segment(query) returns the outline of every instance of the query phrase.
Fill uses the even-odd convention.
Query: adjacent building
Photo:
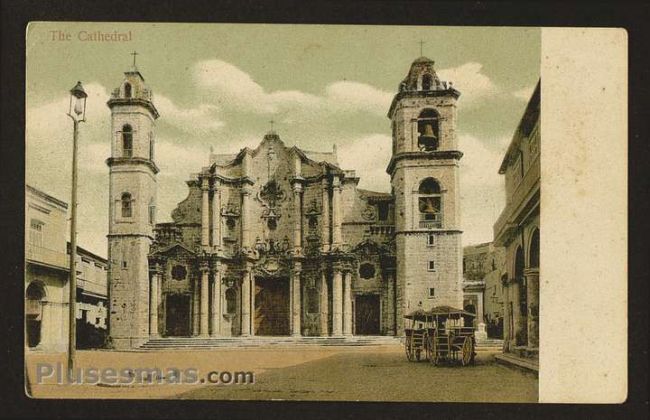
[[[108,261],[104,258],[77,246],[77,258],[76,262],[77,276],[77,292],[76,299],[77,313],[76,318],[99,329],[107,329],[107,292],[108,288],[107,281]],[[70,244],[68,241],[68,254],[70,251]]]
[[[67,207],[66,203],[28,185],[26,189],[25,218],[25,329],[26,346],[31,349],[37,349],[49,352],[65,351],[67,347],[68,328],[69,264],[66,249]]]
[[[503,287],[501,280],[505,263],[505,249],[501,247],[495,247],[491,242],[463,247],[463,273],[464,309],[477,315],[475,326],[477,330],[476,334],[478,339],[503,337]]]
[[[506,195],[506,206],[494,226],[494,246],[503,246],[506,250],[505,272],[501,278],[504,289],[504,351],[516,353],[522,356],[534,356],[538,354],[539,338],[539,303],[540,217],[540,84],[538,83],[515,133],[498,172],[505,175]]]
[[[26,189],[25,251],[26,255],[25,280],[25,335],[27,348],[47,352],[66,351],[68,340],[69,280],[69,260],[70,244],[66,241],[67,231],[67,203],[28,185]],[[76,268],[77,272],[76,317],[78,321],[104,331],[107,327],[107,260],[77,246]],[[78,343],[83,342],[85,337],[80,337],[78,332]]]
[[[172,223],[156,223],[156,192],[155,123],[159,116],[151,92],[138,68],[129,69],[107,103],[111,111],[111,155],[107,160],[110,175],[109,232],[110,333],[114,348],[135,348],[159,336],[242,337],[265,335],[318,336],[403,335],[403,316],[410,311],[442,305],[462,307],[462,249],[460,223],[459,161],[463,154],[458,150],[456,131],[456,102],[461,93],[437,77],[432,60],[422,56],[413,62],[387,113],[392,125],[392,156],[386,171],[391,175],[392,194],[358,189],[359,180],[354,171],[341,168],[335,151],[319,152],[287,146],[276,132],[268,132],[255,149],[245,148],[236,154],[210,154],[208,166],[201,168],[186,181],[190,193],[172,213]]]

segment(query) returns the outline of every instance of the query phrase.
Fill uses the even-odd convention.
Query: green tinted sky
[[[82,130],[82,153],[88,157],[80,169],[86,195],[80,206],[80,242],[98,253],[105,254],[107,169],[103,162],[109,152],[109,109],[105,106],[106,94],[119,84],[131,61],[130,51],[136,50],[138,67],[151,87],[161,114],[158,126],[159,151],[159,221],[169,220],[169,211],[187,194],[184,180],[206,162],[210,145],[218,152],[257,145],[273,118],[280,136],[286,143],[309,149],[329,150],[337,142],[342,167],[357,170],[365,187],[387,190],[388,178],[383,174],[390,145],[390,124],[385,115],[390,97],[408,70],[410,63],[420,55],[419,40],[424,40],[423,54],[435,60],[441,78],[453,81],[462,94],[459,104],[458,129],[461,149],[466,153],[463,192],[463,215],[466,243],[491,240],[491,226],[503,203],[501,180],[496,174],[501,156],[522,114],[532,88],[539,78],[540,30],[536,28],[496,28],[368,26],[82,23],[31,23],[27,36],[27,182],[69,202],[69,128],[64,106],[66,93],[80,79],[89,89],[88,120]],[[76,39],[79,31],[132,32],[132,42],[83,42]],[[71,41],[53,41],[50,30],[71,33]],[[207,83],[197,78],[197,70],[203,62],[211,72]],[[354,91],[339,82],[354,82]],[[254,97],[259,88],[260,101]]]

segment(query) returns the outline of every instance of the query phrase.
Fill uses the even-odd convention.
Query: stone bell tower
[[[391,177],[391,183],[395,200],[395,228],[398,334],[403,334],[403,315],[418,309],[429,309],[435,306],[446,305],[462,309],[463,300],[462,285],[462,250],[460,222],[459,163],[462,153],[458,151],[456,131],[456,102],[461,94],[451,84],[440,80],[435,72],[433,60],[421,56],[413,62],[405,79],[400,83],[399,90],[392,102],[388,115],[392,123],[392,157],[387,169]]]
[[[114,90],[107,104],[111,111],[111,155],[106,161],[109,168],[109,232],[108,236],[109,330],[113,345],[117,349],[135,348],[144,343],[149,338],[149,280],[148,255],[153,236],[156,202],[156,175],[159,171],[154,159],[155,120],[160,116],[152,101],[152,93],[145,84],[144,78],[135,66],[135,60],[133,67],[124,73],[124,78],[120,86]]]

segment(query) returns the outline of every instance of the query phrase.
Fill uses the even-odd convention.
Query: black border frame
[[[533,3],[498,2],[366,1],[317,1],[277,0],[273,1],[223,0],[217,3],[207,0],[178,1],[72,0],[6,0],[2,2],[1,61],[2,120],[0,142],[1,171],[0,184],[0,238],[4,239],[2,256],[4,272],[0,329],[3,333],[1,388],[2,416],[23,417],[44,416],[110,418],[226,417],[230,419],[263,417],[274,418],[313,418],[354,417],[383,418],[408,417],[501,418],[526,416],[545,418],[553,415],[606,418],[641,414],[648,411],[647,377],[648,287],[646,282],[650,268],[647,245],[650,183],[648,173],[648,121],[650,117],[647,106],[650,75],[647,23],[650,19],[649,6],[640,3],[602,2],[577,3],[561,2]],[[26,398],[23,387],[23,328],[22,324],[24,207],[25,39],[27,22],[40,21],[104,21],[270,23],[501,26],[556,26],[623,27],[628,31],[629,43],[629,252],[629,337],[628,400],[622,405],[596,405],[396,403],[254,402],[127,400],[35,400]],[[421,10],[435,10],[431,15],[422,15]]]

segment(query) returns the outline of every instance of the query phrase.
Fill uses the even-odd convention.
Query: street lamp
[[[73,120],[73,150],[72,173],[71,211],[70,228],[70,254],[69,301],[69,325],[68,358],[68,377],[70,380],[73,376],[74,355],[76,346],[76,250],[76,223],[77,201],[77,159],[78,137],[78,124],[85,121],[85,112],[87,95],[80,81],[70,90],[70,103],[67,115]]]

